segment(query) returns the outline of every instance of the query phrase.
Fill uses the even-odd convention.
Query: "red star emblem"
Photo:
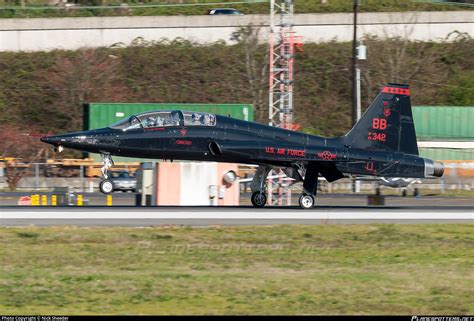
[[[333,154],[329,151],[324,151],[320,153],[318,153],[318,157],[324,160],[330,160],[334,158],[336,158],[336,154]]]

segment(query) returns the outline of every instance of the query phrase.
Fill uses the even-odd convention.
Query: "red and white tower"
[[[294,23],[294,9],[293,0],[270,0],[269,60],[269,125],[284,128],[289,130],[293,129],[293,83],[294,79],[293,70],[295,51],[301,44],[293,29]],[[279,176],[268,181],[268,203],[272,205],[291,205],[291,180],[283,175],[283,171],[273,171],[269,177]]]

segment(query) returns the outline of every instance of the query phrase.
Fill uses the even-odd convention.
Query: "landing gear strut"
[[[253,207],[261,208],[265,206],[267,200],[266,191],[266,184],[265,184],[268,173],[271,171],[271,168],[267,166],[259,166],[251,183],[251,189],[252,193],[251,200]]]
[[[309,209],[314,207],[315,203],[315,198],[317,191],[318,180],[318,176],[319,172],[317,166],[313,164],[308,164],[306,171],[305,176],[303,183],[303,192],[299,199],[299,204],[301,208],[305,209]]]
[[[102,175],[104,179],[105,180],[102,180],[99,186],[101,192],[105,194],[109,194],[113,192],[114,189],[112,181],[108,179],[108,169],[112,166],[114,165],[112,158],[110,154],[102,154],[102,159],[103,165],[101,169]]]

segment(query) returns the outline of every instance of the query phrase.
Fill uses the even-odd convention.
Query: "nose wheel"
[[[105,194],[109,194],[113,192],[114,189],[112,181],[108,179],[108,169],[114,165],[113,159],[112,158],[110,154],[102,154],[102,161],[103,165],[101,169],[102,175],[104,179],[105,180],[102,180],[99,186],[101,192]]]
[[[99,187],[101,192],[105,194],[109,194],[113,192],[114,188],[113,189],[113,184],[111,180],[106,179],[102,181],[101,182]]]

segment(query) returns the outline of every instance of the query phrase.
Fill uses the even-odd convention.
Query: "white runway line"
[[[474,220],[474,211],[468,211],[451,210],[435,211],[399,210],[382,210],[372,209],[366,212],[343,210],[317,211],[292,210],[286,211],[258,211],[258,210],[247,212],[228,210],[224,212],[213,212],[182,210],[184,211],[176,210],[172,211],[166,210],[129,211],[128,212],[103,210],[76,210],[72,211],[62,210],[55,210],[35,211],[26,209],[20,212],[18,211],[1,210],[0,215],[0,221],[3,219],[127,219],[131,220],[138,219],[218,219],[222,220],[229,219],[260,220],[412,220],[421,220],[425,219],[432,220]]]

